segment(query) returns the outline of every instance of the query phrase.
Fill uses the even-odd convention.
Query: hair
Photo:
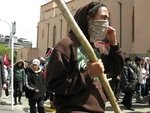
[[[86,14],[87,15],[91,17],[94,17],[96,13],[97,13],[99,8],[101,7],[105,7],[107,6],[99,2],[91,2],[88,6]]]
[[[126,57],[125,59],[125,63],[127,63],[127,61],[131,61],[131,58],[130,57]]]
[[[23,61],[19,61],[17,64],[18,67],[21,62],[22,65],[20,67],[24,66],[24,62]]]

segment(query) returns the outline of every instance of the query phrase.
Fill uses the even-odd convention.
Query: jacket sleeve
[[[128,68],[127,66],[124,66],[122,71],[121,74],[121,83],[123,86],[130,85],[128,78],[128,73],[129,75]]]
[[[102,55],[102,59],[105,67],[105,73],[108,73],[112,75],[116,76],[120,75],[121,72],[124,64],[123,55],[123,53],[119,46],[120,45],[115,45],[117,46],[110,46],[110,50],[108,55]]]
[[[32,75],[28,72],[26,76],[26,87],[31,90],[33,90],[33,91],[37,89],[37,88],[32,82]]]

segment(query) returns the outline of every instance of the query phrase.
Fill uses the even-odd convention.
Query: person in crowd
[[[39,58],[40,62],[40,66],[44,72],[45,69],[46,71],[46,62],[44,58],[45,57],[41,57]]]
[[[120,85],[120,76],[118,75],[119,76],[115,75],[109,75],[109,80],[111,77],[111,80],[109,82],[112,89],[117,100],[119,101]]]
[[[9,81],[6,81],[6,85],[5,93],[6,97],[4,98],[8,98],[9,96]],[[8,66],[4,65],[4,71],[6,80],[7,80],[8,76],[8,72],[7,67]]]
[[[27,73],[28,67],[29,69],[28,62],[26,59],[24,62],[25,73]]]
[[[0,58],[0,105],[1,103],[2,93],[3,92],[1,91],[6,89],[6,80],[4,72],[4,62],[1,56]]]
[[[145,64],[146,76],[147,74],[146,79],[145,91],[145,95],[146,97],[149,93],[149,89],[150,77],[150,72],[149,74],[150,70],[150,58],[149,57],[145,57]]]
[[[30,67],[27,72],[26,85],[27,89],[26,90],[26,95],[28,99],[30,108],[30,113],[36,113],[36,105],[37,103],[37,107],[38,113],[45,113],[44,106],[44,99],[46,91],[45,84],[45,78],[42,72],[42,70],[40,66],[40,61],[38,59],[34,59],[32,62],[31,66]]]
[[[54,108],[53,109],[55,108],[54,103],[54,95],[56,95],[52,92],[48,92],[50,91],[46,90],[46,94],[44,100],[45,101],[47,101],[48,98],[50,101],[50,108]],[[46,79],[46,73],[48,62],[46,64],[46,69],[43,73],[43,74]]]
[[[82,46],[77,39],[73,31],[70,31],[68,35],[57,43],[51,55],[48,65],[46,79],[46,86],[47,90],[55,93],[55,98],[54,102],[57,113],[81,113],[85,112],[94,113],[104,113],[105,110],[106,98],[105,92],[103,90],[102,85],[98,77],[102,75],[102,73],[109,73],[115,75],[119,75],[121,71],[123,66],[123,62],[122,51],[119,46],[117,42],[116,35],[116,30],[112,27],[108,25],[109,13],[107,7],[103,4],[99,2],[91,2],[78,9],[74,17],[77,23],[89,42],[93,48],[98,59],[98,61],[94,62],[90,62],[87,55],[84,50]],[[105,44],[110,45],[109,49],[105,48]],[[104,31],[100,28],[104,25],[105,30]],[[107,24],[102,24],[103,22],[107,22]]]
[[[121,73],[121,80],[122,90],[124,93],[125,94],[122,102],[121,103],[127,108],[125,109],[134,110],[132,107],[132,97],[135,90],[136,80],[136,75],[133,69],[132,62],[131,58],[130,57],[126,57],[125,59],[125,63]]]
[[[25,76],[24,61],[23,60],[19,60],[15,63],[14,64],[13,74],[14,80],[14,105],[17,105],[17,103],[18,102],[20,103],[18,104],[22,104],[21,97],[22,97],[23,89],[23,85],[25,85]],[[10,81],[11,77],[11,71],[8,76],[7,81]],[[18,96],[18,100],[19,101],[17,101],[17,98]]]
[[[26,59],[24,62],[24,67],[26,76],[27,76],[27,72],[29,68],[28,63],[28,61]],[[26,96],[26,91],[25,91],[27,87],[26,86],[26,82],[25,85],[23,87],[23,93],[24,91]]]
[[[148,77],[148,76],[147,72],[145,68],[145,64],[141,64],[142,70],[142,79],[141,90],[141,94],[143,98],[148,95],[148,92],[146,84],[147,81],[146,81]]]
[[[135,71],[137,75],[137,81],[135,89],[136,93],[136,102],[138,103],[142,103],[143,98],[141,94],[141,90],[142,78],[142,69],[141,65],[142,57],[138,55],[136,56],[135,57],[135,66],[134,64]]]

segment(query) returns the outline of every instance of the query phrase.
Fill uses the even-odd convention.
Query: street
[[[11,96],[8,97],[10,98],[2,98],[2,105],[0,105],[0,113],[29,113],[29,110],[28,101],[25,96],[26,95],[23,95],[22,100],[23,104],[21,105],[16,105],[12,108],[14,108],[14,110],[11,110]],[[123,96],[120,96],[120,100],[118,102],[119,105],[121,110],[122,110],[122,113],[150,113],[150,105],[148,105],[148,100],[150,99],[150,95],[145,98],[144,98],[143,102],[145,103],[140,104],[142,103],[135,103],[135,96],[134,94],[133,101],[133,107],[135,110],[136,111],[126,110],[125,107],[121,104],[121,100]],[[109,100],[106,104],[106,108],[105,113],[114,113],[113,108],[112,108],[110,103]],[[46,113],[55,113],[54,111],[52,112],[49,111],[49,100],[46,100],[44,104],[46,109]],[[5,96],[4,91],[3,92],[3,96]],[[53,110],[52,108],[51,110]]]

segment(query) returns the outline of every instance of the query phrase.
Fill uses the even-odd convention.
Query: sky
[[[12,26],[12,22],[16,21],[16,33],[17,34],[13,35],[19,38],[25,38],[30,41],[32,41],[33,47],[36,47],[37,37],[37,26],[40,19],[40,6],[52,0],[0,0],[0,19],[3,21],[0,21],[0,34],[6,35],[10,35],[10,27]]]

